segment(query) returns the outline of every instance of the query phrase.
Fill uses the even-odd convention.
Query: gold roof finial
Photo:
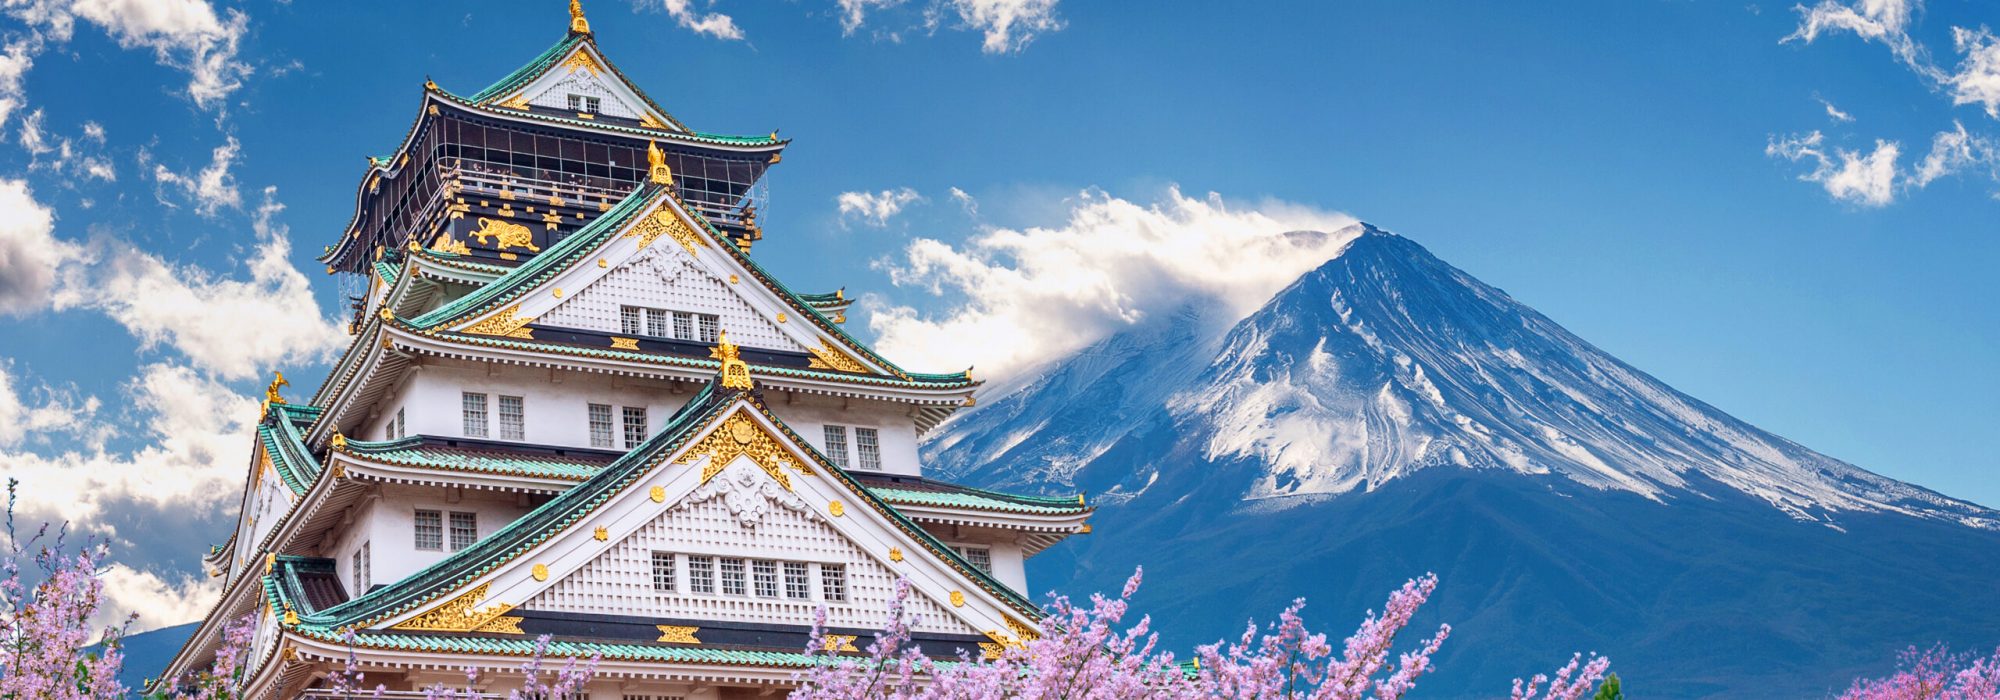
[[[726,332],[719,335],[718,344],[711,351],[711,357],[721,360],[720,376],[723,387],[732,389],[749,390],[753,388],[753,382],[746,363],[741,360],[739,348],[728,341]]]
[[[269,383],[266,393],[266,402],[267,406],[273,404],[283,404],[287,402],[280,394],[279,388],[289,386],[289,382],[284,377],[281,371],[274,371],[274,379]]]
[[[585,17],[579,0],[570,0],[569,5],[570,19],[570,32],[576,34],[591,34],[588,22]]]
[[[665,161],[664,154],[658,147],[656,142],[649,141],[648,154],[650,180],[655,183],[663,185],[672,185],[672,171]]]

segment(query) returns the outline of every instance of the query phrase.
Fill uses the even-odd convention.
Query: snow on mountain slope
[[[1835,523],[1840,512],[1890,512],[2000,530],[1997,512],[1871,473],[1746,424],[1619,361],[1502,292],[1439,260],[1412,241],[1370,227],[1334,259],[1302,277],[1234,327],[1192,308],[1172,318],[1156,318],[1092,346],[942,427],[925,447],[935,468],[954,477],[995,484],[1083,486],[1115,500],[1143,490],[1159,473],[1099,474],[1080,480],[1079,469],[1137,432],[1157,433],[1173,443],[1146,447],[1152,453],[1261,464],[1262,471],[1232,486],[1253,509],[1285,508],[1376,487],[1426,468],[1460,468],[1554,475],[1592,488],[1630,492],[1658,501],[1701,495],[1718,484],[1769,504],[1795,518]]]

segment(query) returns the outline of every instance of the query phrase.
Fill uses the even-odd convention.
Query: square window
[[[850,464],[847,442],[847,427],[838,425],[824,425],[825,451],[835,464],[846,469]]]
[[[501,439],[510,440],[524,440],[524,425],[523,398],[518,396],[507,396],[503,395],[498,397],[499,433]]]
[[[450,549],[455,552],[470,546],[478,540],[478,533],[476,513],[466,512],[450,512]]]
[[[688,573],[690,592],[697,594],[712,595],[716,592],[714,577],[715,570],[713,557],[705,556],[689,556],[688,561]]]
[[[358,596],[366,592],[371,585],[370,558],[370,542],[363,542],[352,555],[351,572],[354,589],[353,596]]]
[[[614,446],[612,414],[611,406],[602,404],[588,404],[590,440],[592,447],[610,448]]]
[[[628,449],[635,448],[647,438],[647,410],[643,407],[623,407],[624,447]]]
[[[672,592],[676,590],[675,572],[676,566],[676,554],[662,552],[652,552],[652,577],[654,590],[662,592]]]
[[[632,306],[620,306],[620,328],[622,333],[626,335],[643,335],[640,307]]]
[[[465,392],[462,396],[463,429],[465,436],[477,438],[488,437],[487,398],[486,394]]]
[[[712,314],[696,314],[699,328],[700,342],[707,343],[717,343],[719,339],[719,316]]]
[[[876,428],[858,427],[855,430],[855,443],[858,460],[858,468],[865,470],[882,470],[878,432]]]
[[[769,598],[777,598],[779,594],[778,569],[776,562],[765,560],[756,560],[752,562],[755,592],[758,597]]]
[[[668,337],[668,314],[665,310],[645,308],[647,335],[658,337]]]
[[[845,566],[840,564],[822,564],[820,568],[824,600],[831,602],[844,602],[846,598]]]
[[[674,339],[693,341],[696,337],[694,314],[689,312],[674,312],[673,318],[674,323],[673,334]]]
[[[443,547],[444,536],[442,512],[434,510],[415,510],[414,544],[416,549],[426,551],[441,551]]]
[[[721,584],[721,590],[724,595],[743,596],[747,595],[746,574],[745,560],[738,558],[721,558],[719,567]]]
[[[809,579],[809,570],[806,564],[799,562],[784,562],[785,596],[790,599],[803,600],[810,598]]]
[[[991,551],[989,547],[961,547],[960,552],[966,560],[983,573],[992,574]]]

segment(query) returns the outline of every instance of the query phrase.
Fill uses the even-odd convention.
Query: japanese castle
[[[245,698],[330,697],[330,678],[352,655],[370,688],[383,683],[395,698],[437,683],[464,688],[469,667],[482,690],[514,688],[539,636],[550,635],[549,657],[602,655],[586,696],[600,700],[767,697],[816,658],[805,653],[816,609],[826,609],[826,652],[856,654],[885,620],[899,578],[910,581],[915,645],[936,658],[989,654],[1038,634],[1038,608],[1025,597],[1024,561],[1066,537],[1089,532],[1085,499],[1015,496],[927,479],[918,455],[919,436],[974,399],[972,373],[922,374],[904,370],[844,332],[846,294],[794,292],[750,257],[764,233],[757,219],[765,175],[790,142],[775,135],[727,136],[690,130],[631,83],[603,54],[575,1],[566,37],[516,71],[477,93],[459,94],[427,82],[409,134],[361,175],[353,218],[320,259],[355,292],[352,343],[310,400],[282,395],[282,375],[266,394],[234,535],[205,558],[224,593],[162,677],[198,672],[213,662],[232,622],[254,617]]]

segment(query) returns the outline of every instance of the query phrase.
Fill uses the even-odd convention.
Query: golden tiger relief
[[[541,250],[532,243],[532,232],[526,226],[503,220],[480,217],[481,228],[469,234],[483,245],[488,245],[488,238],[496,239],[492,247],[503,251],[511,247],[521,247],[535,253]]]

